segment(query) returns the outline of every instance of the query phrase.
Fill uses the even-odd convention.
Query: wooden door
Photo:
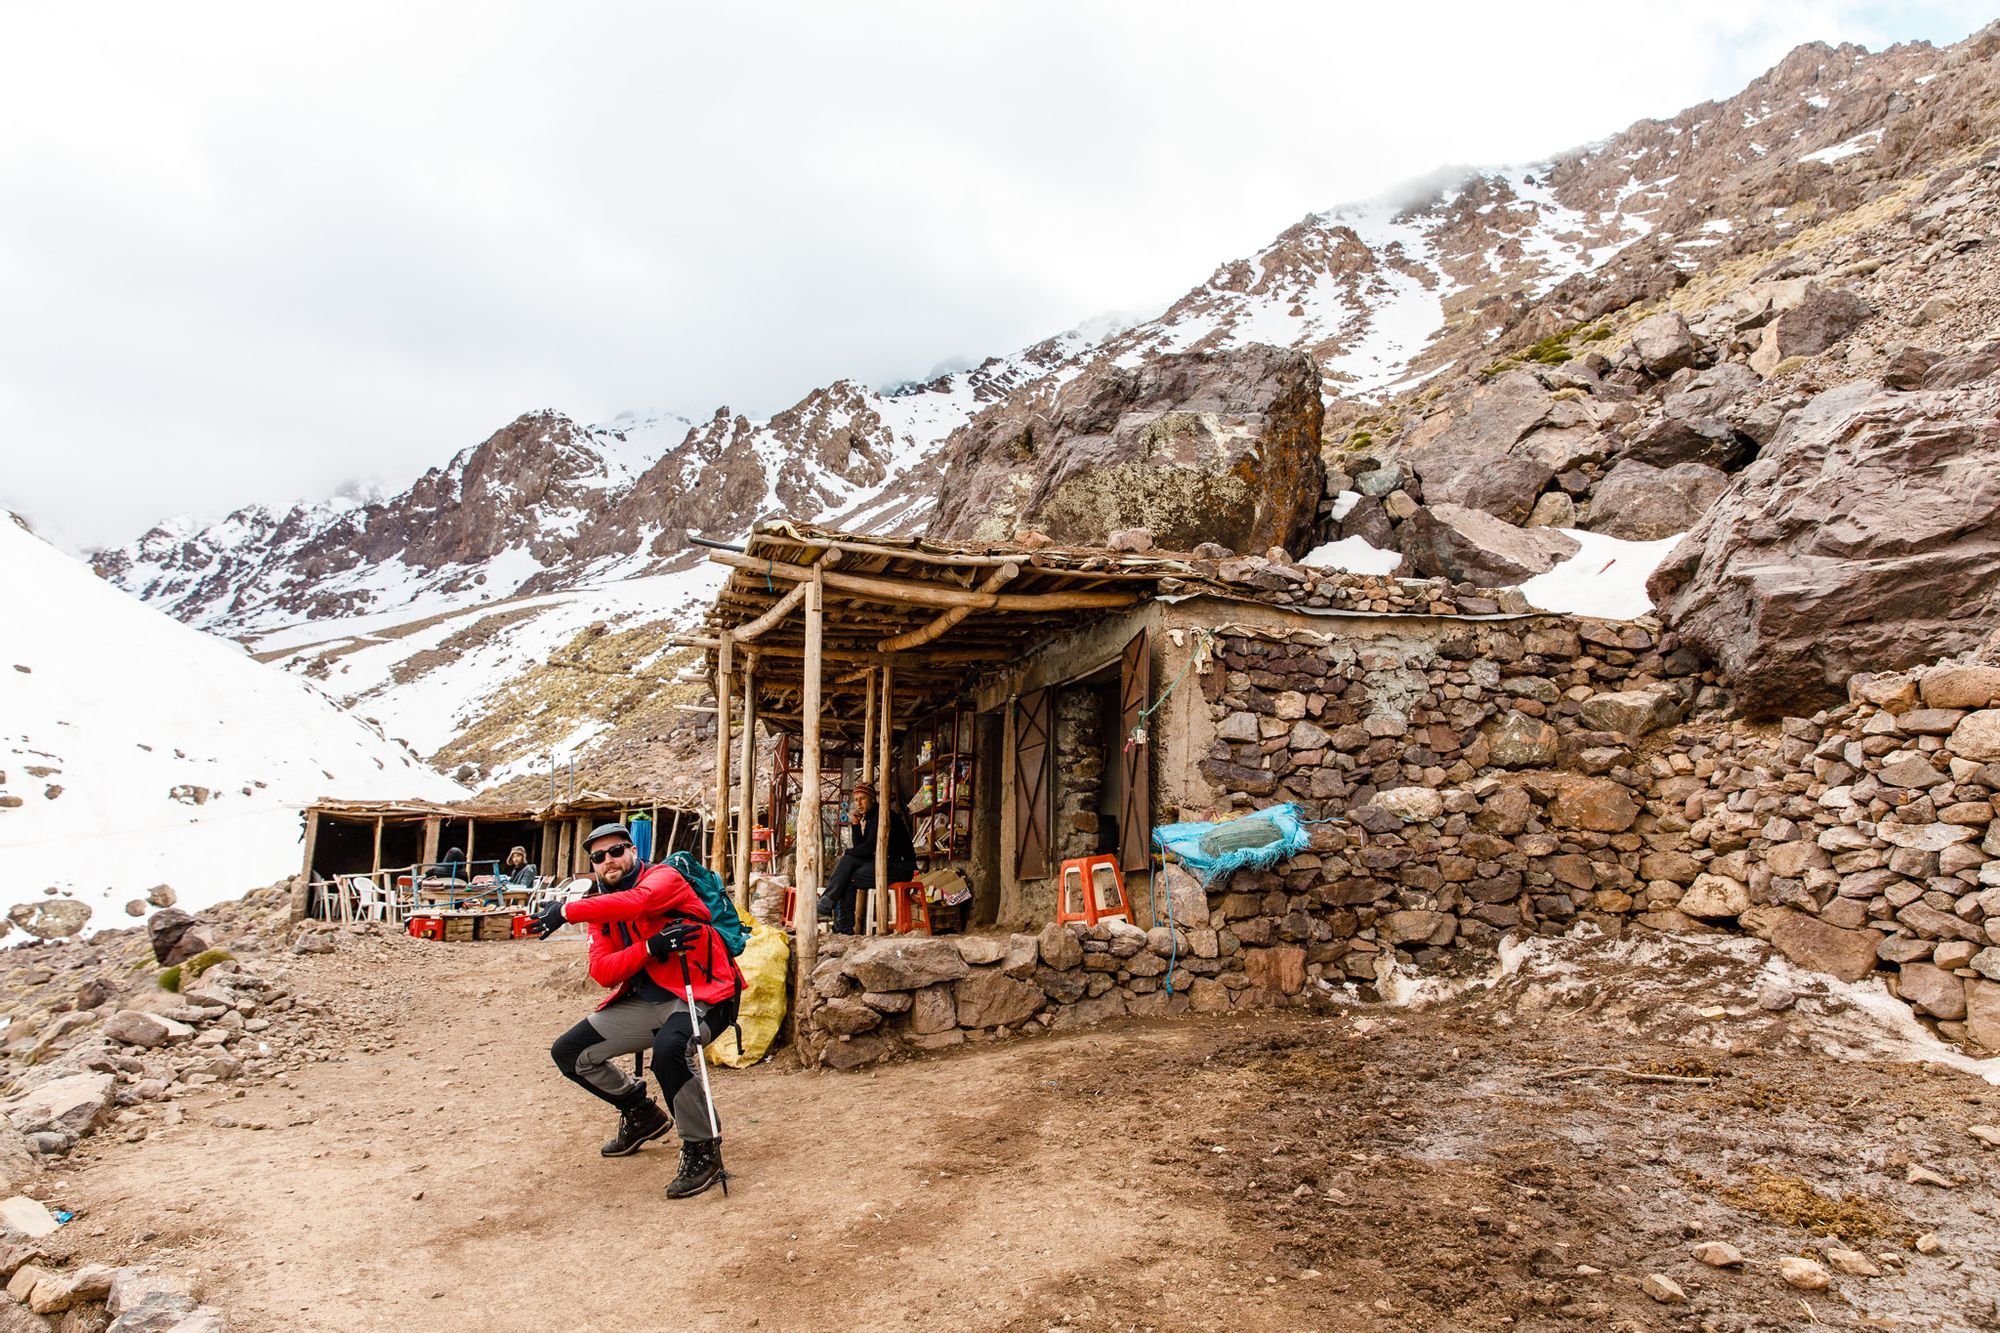
[[[1125,647],[1121,660],[1118,754],[1123,783],[1119,815],[1119,866],[1126,874],[1147,869],[1150,864],[1151,811],[1150,784],[1151,722],[1144,711],[1150,706],[1150,678],[1149,635],[1143,629]],[[1147,728],[1145,743],[1134,743],[1134,731],[1142,725]]]
[[[1043,879],[1054,872],[1050,857],[1053,816],[1053,776],[1055,753],[1052,728],[1053,692],[1045,688],[1019,698],[1016,705],[1015,752],[1013,795],[1017,846],[1016,877],[1020,879]]]

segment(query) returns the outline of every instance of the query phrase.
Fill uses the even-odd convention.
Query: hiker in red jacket
[[[735,1021],[742,977],[698,892],[671,866],[640,861],[627,828],[614,822],[594,828],[585,843],[598,882],[589,895],[552,904],[537,917],[536,926],[545,937],[566,922],[587,923],[590,978],[613,992],[595,1011],[555,1041],[551,1054],[562,1074],[621,1111],[619,1131],[601,1150],[604,1156],[627,1156],[674,1126],[683,1140],[680,1171],[666,1192],[674,1200],[700,1193],[725,1175],[720,1150],[720,1133],[701,1060],[703,1044]],[[648,1096],[644,1082],[613,1064],[617,1057],[648,1049],[672,1119]]]

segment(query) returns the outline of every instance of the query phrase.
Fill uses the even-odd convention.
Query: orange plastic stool
[[[892,882],[888,887],[890,895],[890,914],[889,933],[897,934],[921,932],[927,935],[933,933],[926,887],[921,881]]]
[[[1130,923],[1132,915],[1117,857],[1110,855],[1094,855],[1064,860],[1060,865],[1056,922],[1082,921],[1091,926],[1106,918],[1121,917]],[[1108,870],[1115,895],[1115,904],[1103,901],[1097,874]],[[1072,875],[1075,879],[1080,906],[1071,908]]]
[[[782,926],[789,928],[794,927],[797,891],[794,886],[785,886],[784,893],[782,915]]]

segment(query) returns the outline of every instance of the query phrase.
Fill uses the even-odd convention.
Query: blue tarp
[[[1194,822],[1155,827],[1152,840],[1160,851],[1172,853],[1203,881],[1204,888],[1235,870],[1250,866],[1266,868],[1307,848],[1311,837],[1301,823],[1299,806],[1287,803],[1232,820],[1216,823]]]

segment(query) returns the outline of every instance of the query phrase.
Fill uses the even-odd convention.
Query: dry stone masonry
[[[1877,972],[1945,1037],[1983,1052],[2000,1051],[2000,639],[1975,655],[1917,672],[1855,677],[1848,704],[1770,727],[1735,720],[1713,669],[1656,626],[1538,615],[1500,620],[1408,620],[1372,637],[1222,630],[1211,669],[1199,678],[1214,736],[1198,767],[1220,799],[1181,817],[1220,817],[1294,800],[1313,821],[1311,848],[1268,870],[1243,870],[1206,888],[1176,865],[1160,876],[1158,926],[1050,924],[1034,935],[831,942],[804,998],[828,1064],[847,1069],[892,1055],[1112,1018],[1309,1004],[1352,985],[1367,994],[1394,970],[1471,967],[1509,933],[1559,934],[1585,924],[1615,936],[1633,929],[1751,932],[1800,965],[1855,981]]]

